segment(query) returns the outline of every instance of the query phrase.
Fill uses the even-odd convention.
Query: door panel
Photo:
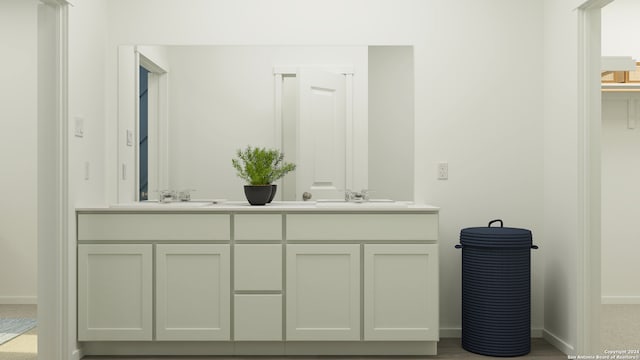
[[[78,245],[78,340],[83,341],[120,340],[152,340],[152,245],[92,245]]]
[[[437,340],[439,335],[438,306],[438,255],[437,244],[367,245],[364,250],[364,318],[364,340]]]
[[[297,160],[296,181],[299,190],[297,195],[298,199],[304,191],[310,192],[314,199],[323,198],[340,198],[344,196],[346,177],[346,81],[344,75],[313,69],[299,69],[299,132],[297,147],[299,156]]]
[[[354,244],[344,245],[340,244],[322,245],[295,245],[287,245],[287,340],[360,340],[360,245]]]
[[[230,340],[230,266],[229,245],[200,244],[196,245],[164,245],[157,245],[156,254],[156,340]]]

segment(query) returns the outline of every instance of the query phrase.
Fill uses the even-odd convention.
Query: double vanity
[[[123,204],[107,208],[85,208],[77,210],[78,282],[78,339],[85,355],[436,355],[439,336],[438,303],[438,209],[432,206],[393,202],[367,202],[363,203],[279,202],[257,207],[242,203],[193,202],[189,203],[147,203]]]

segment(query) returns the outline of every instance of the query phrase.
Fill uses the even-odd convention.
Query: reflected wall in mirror
[[[372,197],[413,200],[414,147],[413,90],[413,49],[409,46],[121,46],[119,53],[119,164],[129,157],[136,159],[136,168],[141,162],[135,140],[133,148],[127,146],[125,129],[132,128],[139,134],[139,119],[133,109],[137,109],[137,68],[142,64],[151,71],[149,110],[149,199],[158,198],[154,190],[169,189],[195,189],[194,198],[244,200],[241,180],[237,178],[230,162],[236,151],[248,145],[283,149],[288,161],[298,163],[298,170],[282,179],[276,200],[301,200],[301,193],[314,187],[320,197],[335,197],[346,188],[372,190]],[[338,75],[336,82],[344,84],[345,110],[335,110],[346,114],[343,120],[336,120],[327,109],[339,109],[335,102],[343,97],[326,85],[308,85],[306,73],[325,72]],[[119,192],[119,201],[124,202],[134,200],[140,176],[136,170],[135,186],[130,192],[126,184]],[[306,110],[301,94],[306,85],[316,98]],[[300,116],[312,118],[312,123],[303,121]]]

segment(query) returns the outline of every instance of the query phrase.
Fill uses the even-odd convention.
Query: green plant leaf
[[[238,176],[251,185],[267,185],[281,178],[290,172],[295,170],[296,164],[284,162],[284,154],[276,149],[270,149],[247,146],[244,150],[238,149],[236,153],[236,158],[232,159],[232,165],[235,169]]]

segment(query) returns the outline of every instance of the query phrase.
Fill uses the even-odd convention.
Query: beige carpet
[[[604,355],[606,350],[640,350],[640,305],[602,305],[601,310],[601,350]]]
[[[0,346],[0,360],[36,360],[37,356],[37,327],[1,345]],[[36,318],[37,316],[36,305],[0,305],[0,317],[11,318]]]

